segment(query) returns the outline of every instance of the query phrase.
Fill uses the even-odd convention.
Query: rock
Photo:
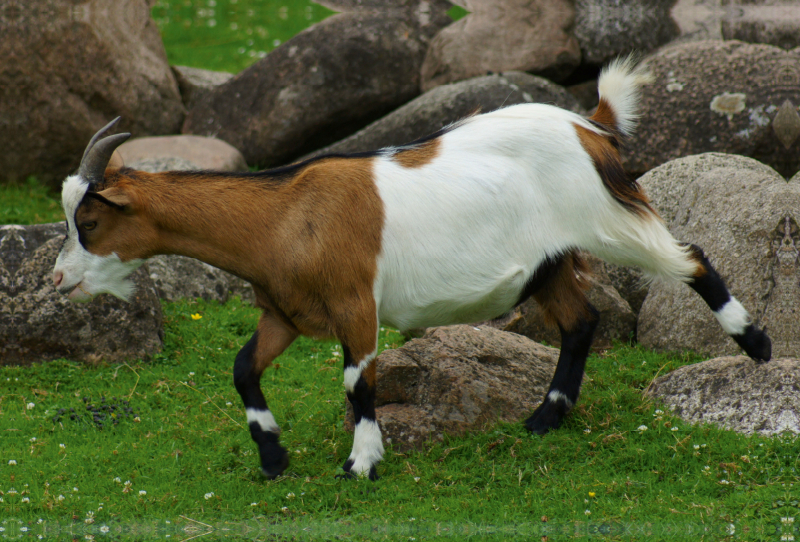
[[[229,300],[231,296],[237,295],[254,305],[255,296],[251,285],[245,281],[226,272],[198,260],[176,255],[160,255],[149,259],[147,263],[150,278],[154,283],[159,298],[165,301],[175,301],[182,298],[213,300],[223,303]]]
[[[716,155],[701,155],[666,164],[642,180],[646,190],[653,195],[655,206],[661,208],[661,198],[679,202],[664,213],[670,230],[676,238],[701,246],[732,292],[750,312],[756,325],[766,329],[773,342],[773,357],[800,355],[800,337],[796,334],[800,303],[800,232],[797,224],[800,217],[800,176],[788,183],[777,173],[747,158]],[[657,282],[651,286],[638,318],[638,339],[645,347],[661,350],[689,349],[716,356],[739,354],[739,348],[715,322],[708,308],[696,294],[684,285]]]
[[[242,151],[248,164],[263,166],[277,165],[343,138],[419,95],[419,70],[430,39],[441,26],[438,18],[429,19],[424,26],[414,10],[399,10],[389,14],[352,12],[332,16],[302,32],[273,51],[264,58],[199,99],[188,113],[182,132],[203,135],[213,135],[228,142]]]
[[[800,46],[800,13],[794,0],[731,0],[724,2],[717,0],[678,0],[671,9],[671,17],[679,27],[678,41],[717,39],[739,40],[751,43],[760,43],[773,45],[787,50]]]
[[[483,326],[479,328],[462,325],[429,329],[424,338],[412,340],[399,349],[385,351],[377,359],[376,414],[385,439],[400,450],[421,447],[430,439],[441,440],[444,433],[456,435],[469,431],[485,429],[498,421],[520,421],[530,415],[544,397],[553,375],[559,354],[558,350],[540,345],[520,336]],[[353,431],[353,419],[348,402],[347,429]]]
[[[800,362],[796,359],[781,359],[758,365],[745,356],[718,358],[680,368],[655,380],[647,390],[647,395],[661,400],[679,417],[693,423],[712,423],[727,429],[749,434],[776,435],[786,431],[800,434]]]
[[[565,0],[461,0],[455,3],[470,11],[468,15],[439,32],[432,42],[422,67],[422,87],[425,92],[437,86],[489,73],[515,70],[536,73],[558,81],[567,77],[580,62],[580,51],[578,43],[571,31],[575,18],[575,11],[571,1]]]
[[[610,348],[614,342],[628,342],[635,331],[636,317],[630,306],[620,295],[612,285],[601,260],[587,254],[583,256],[592,268],[592,274],[590,278],[591,287],[586,293],[590,302],[600,313],[600,321],[594,335],[592,346],[592,351],[601,351]],[[561,337],[558,329],[545,324],[544,316],[538,304],[532,297],[502,318],[488,322],[487,325],[506,331],[519,334],[538,342],[542,342],[557,347],[561,345]]]
[[[670,16],[670,11],[676,0],[576,0],[576,17],[574,34],[580,46],[582,62],[586,64],[601,65],[620,55],[636,52],[640,54],[647,53],[671,41],[680,35],[680,28]]]
[[[724,152],[752,157],[772,167],[787,178],[800,169],[800,115],[798,111],[800,87],[800,50],[788,52],[773,46],[746,44],[734,41],[705,41],[667,47],[647,59],[647,65],[655,77],[655,83],[645,87],[641,107],[641,120],[635,135],[627,142],[624,160],[627,171],[639,175],[674,158],[707,152]]]
[[[132,139],[122,144],[117,150],[125,165],[147,171],[185,170],[192,169],[222,171],[248,171],[247,164],[239,151],[224,141],[210,137],[187,135],[173,136],[149,137]],[[175,159],[180,160],[170,165],[166,163],[160,166],[158,160]]]
[[[78,166],[88,141],[96,131],[118,115],[123,117],[118,128],[138,136],[179,132],[184,112],[177,84],[168,64],[158,29],[151,18],[149,0],[121,0],[113,2],[61,0],[38,0],[34,2],[12,2],[2,9],[0,33],[0,114],[0,180],[20,180],[32,174],[55,188]]]
[[[480,108],[481,112],[489,112],[504,106],[528,102],[549,103],[577,112],[583,112],[574,98],[561,87],[542,78],[519,72],[509,72],[501,74],[479,77],[456,83],[437,87],[426,93],[346,139],[318,151],[309,156],[331,153],[344,153],[374,150],[388,146],[402,145],[435,132],[444,127],[473,113]]]
[[[73,304],[55,290],[52,283],[52,268],[63,241],[65,230],[64,224],[45,224],[32,226],[0,226],[0,365],[25,365],[63,357],[93,363],[145,358],[160,350],[162,345],[162,312],[152,281],[148,277],[146,269],[139,269],[132,276],[137,289],[130,304],[104,294],[88,304]]]
[[[180,91],[183,103],[187,108],[191,107],[193,103],[213,89],[231,79],[233,74],[202,69],[184,66],[172,66],[172,70],[176,78]]]

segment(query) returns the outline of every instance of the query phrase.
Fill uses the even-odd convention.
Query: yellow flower
[[[594,498],[596,495],[596,493],[594,492],[589,492],[588,494],[590,498]]]
[[[202,317],[203,316],[198,313],[194,314],[192,314],[191,317],[194,320],[198,320],[202,318]]]

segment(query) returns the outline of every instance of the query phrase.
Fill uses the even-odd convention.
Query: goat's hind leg
[[[710,308],[722,327],[751,358],[758,362],[770,361],[771,355],[771,341],[765,332],[753,325],[749,314],[739,301],[731,295],[723,280],[712,266],[700,247],[691,244],[690,249],[691,256],[697,263],[697,270],[687,284],[700,295]]]
[[[577,402],[585,366],[595,329],[599,321],[599,313],[588,301],[583,291],[585,287],[580,278],[580,274],[583,270],[583,264],[575,253],[568,253],[556,259],[546,261],[530,281],[535,283],[537,276],[543,277],[533,295],[542,308],[546,317],[557,325],[561,333],[561,349],[555,373],[547,393],[542,403],[525,422],[526,427],[533,433],[542,434],[559,427],[563,419]]]
[[[247,419],[252,439],[258,446],[262,474],[269,479],[275,478],[285,470],[289,463],[287,451],[279,444],[280,429],[268,407],[260,386],[260,378],[265,368],[290,345],[297,336],[297,332],[266,311],[261,317],[256,332],[237,355],[234,367],[234,384],[245,406]]]

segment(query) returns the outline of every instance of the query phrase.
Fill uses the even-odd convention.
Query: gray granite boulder
[[[184,105],[189,108],[203,96],[218,86],[227,82],[234,76],[230,73],[213,71],[184,66],[172,66],[172,70],[176,78]]]
[[[770,166],[788,178],[800,169],[800,68],[800,50],[788,51],[772,46],[751,44],[734,41],[702,41],[667,47],[647,58],[647,65],[655,77],[655,83],[644,87],[640,123],[634,136],[627,142],[624,163],[629,172],[639,175],[674,158],[707,152],[722,152],[752,157]]]
[[[436,87],[349,137],[314,153],[310,156],[336,152],[341,153],[366,151],[404,144],[428,135],[479,110],[484,112],[519,103],[549,103],[577,112],[583,112],[577,102],[565,89],[542,78],[521,72],[508,72],[501,74],[478,77],[452,84]]]
[[[152,172],[174,170],[187,170],[191,169],[235,172],[249,170],[241,152],[226,142],[216,138],[187,135],[148,137],[131,139],[123,144],[116,150],[125,166]]]
[[[536,343],[524,337],[485,326],[478,327],[461,325],[429,329],[422,338],[412,340],[400,348],[383,352],[377,359],[376,415],[386,441],[393,443],[396,449],[420,448],[430,439],[441,440],[444,433],[456,435],[469,431],[485,429],[500,420],[516,422],[527,418],[543,399],[554,373],[559,351]],[[348,404],[346,428],[353,430],[353,418]]]
[[[668,227],[676,238],[701,246],[732,292],[748,310],[759,327],[765,328],[772,340],[774,357],[800,355],[800,337],[797,332],[800,310],[800,235],[797,224],[800,217],[800,176],[787,183],[778,173],[754,161],[743,157],[715,155],[701,155],[666,164],[643,179],[644,188],[654,196],[655,207],[662,208]],[[656,282],[651,287],[638,316],[638,338],[643,345],[660,350],[676,350],[689,349],[716,356],[739,354],[739,348],[723,331],[699,296],[685,286]]]
[[[63,242],[65,228],[63,224],[45,224],[32,226],[0,226],[0,365],[26,365],[63,357],[91,363],[145,358],[159,351],[162,345],[162,317],[161,308],[154,286],[145,269],[138,269],[132,277],[137,289],[129,303],[104,294],[87,304],[73,304],[56,291],[52,282],[53,265]]]
[[[661,400],[676,415],[691,423],[712,423],[727,429],[750,434],[775,435],[787,431],[800,434],[800,362],[796,359],[777,359],[765,364],[757,364],[745,356],[718,358],[680,368],[655,380],[646,392],[648,396]]]
[[[569,0],[459,0],[452,2],[470,11],[468,15],[439,32],[432,42],[422,67],[422,88],[427,91],[436,86],[495,72],[515,70],[539,74],[555,80],[561,80],[568,76],[580,62],[580,48],[571,31],[575,18],[574,6]]]
[[[281,164],[343,138],[417,96],[420,91],[419,71],[431,37],[446,23],[440,18],[421,18],[416,10],[408,9],[387,13],[351,12],[334,15],[300,33],[230,80],[212,90],[192,105],[183,128],[183,133],[213,136],[228,142],[241,151],[249,164],[265,167]]]
[[[159,32],[150,14],[151,1],[145,0],[120,0],[112,2],[76,2],[72,0],[39,0],[4,3],[0,8],[0,145],[0,181],[25,179],[30,174],[55,187],[78,166],[87,143],[97,130],[118,115],[123,116],[118,129],[138,136],[179,132],[185,112],[175,78],[169,66]]]

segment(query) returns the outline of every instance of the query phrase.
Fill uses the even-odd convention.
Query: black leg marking
[[[694,258],[702,267],[689,284],[702,298],[713,312],[723,328],[751,358],[758,362],[770,361],[771,357],[771,341],[767,334],[752,324],[746,310],[741,305],[730,293],[724,281],[712,266],[700,247],[691,245]]]
[[[262,475],[273,480],[285,470],[289,463],[288,453],[279,443],[278,434],[279,430],[268,408],[266,401],[259,385],[260,377],[254,370],[254,354],[258,339],[257,331],[237,355],[234,367],[234,384],[241,397],[246,409],[251,437],[258,447],[260,456]]]
[[[561,350],[555,373],[548,392],[542,403],[525,422],[526,427],[533,433],[542,434],[559,427],[564,417],[571,409],[577,401],[583,376],[584,369],[591,345],[594,332],[599,322],[599,312],[593,306],[587,305],[591,318],[580,320],[573,329],[567,330],[560,326],[562,341]]]

